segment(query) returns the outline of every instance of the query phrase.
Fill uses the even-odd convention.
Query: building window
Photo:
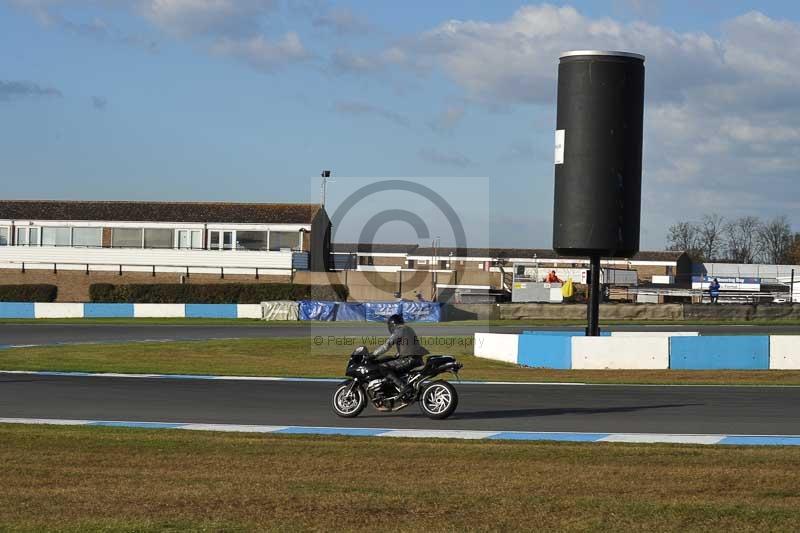
[[[408,262],[408,268],[411,269],[415,268],[415,261],[416,260],[410,259],[406,262]]]
[[[41,230],[41,244],[45,246],[71,246],[71,228],[67,227],[43,227]]]
[[[22,246],[38,246],[40,242],[40,228],[36,227],[31,227],[25,226],[25,227],[16,227],[16,244]]]
[[[77,227],[72,229],[72,245],[78,247],[102,247],[102,228]]]
[[[273,251],[278,251],[282,249],[297,249],[299,246],[299,232],[291,232],[271,231],[269,237],[270,240],[269,245],[269,249]]]
[[[112,233],[112,247],[138,248],[142,248],[143,242],[143,230],[140,228],[113,228]]]
[[[234,233],[233,231],[213,230],[209,232],[209,249],[217,250],[221,249],[228,250],[233,249]]]
[[[268,231],[237,231],[236,234],[237,249],[262,251],[269,250],[268,243]]]
[[[9,239],[10,231],[8,227],[0,227],[0,246],[6,246],[10,244]]]
[[[198,249],[202,248],[202,230],[179,230],[177,234],[177,247],[183,249]]]
[[[174,244],[174,230],[170,229],[156,228],[148,228],[144,230],[144,247],[149,248],[166,249],[173,248]]]
[[[440,260],[439,263],[440,269],[448,269],[448,261],[446,260]]]

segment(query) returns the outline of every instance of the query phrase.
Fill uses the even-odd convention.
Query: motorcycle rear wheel
[[[427,385],[420,396],[419,403],[421,411],[429,418],[438,420],[447,418],[455,412],[458,404],[458,395],[456,390],[449,382],[442,380],[438,380]]]
[[[356,384],[348,394],[348,391],[353,383],[349,380],[340,384],[335,391],[332,398],[332,407],[335,414],[344,418],[352,418],[358,416],[366,406],[367,400],[365,391],[360,385]]]

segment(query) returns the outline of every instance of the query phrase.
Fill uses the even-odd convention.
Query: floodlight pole
[[[590,257],[590,283],[589,300],[587,312],[588,318],[588,326],[586,330],[586,336],[600,336],[599,319],[600,287],[600,255],[594,255]]]

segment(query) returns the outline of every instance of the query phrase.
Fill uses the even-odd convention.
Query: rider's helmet
[[[393,314],[388,318],[387,322],[387,326],[390,333],[393,333],[397,326],[404,324],[404,320],[401,314]]]

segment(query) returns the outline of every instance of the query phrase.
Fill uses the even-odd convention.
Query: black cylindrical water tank
[[[591,51],[578,51],[564,53],[559,60],[558,81],[553,248],[561,255],[580,256],[631,257],[639,250],[644,89],[644,56],[625,52]]]

